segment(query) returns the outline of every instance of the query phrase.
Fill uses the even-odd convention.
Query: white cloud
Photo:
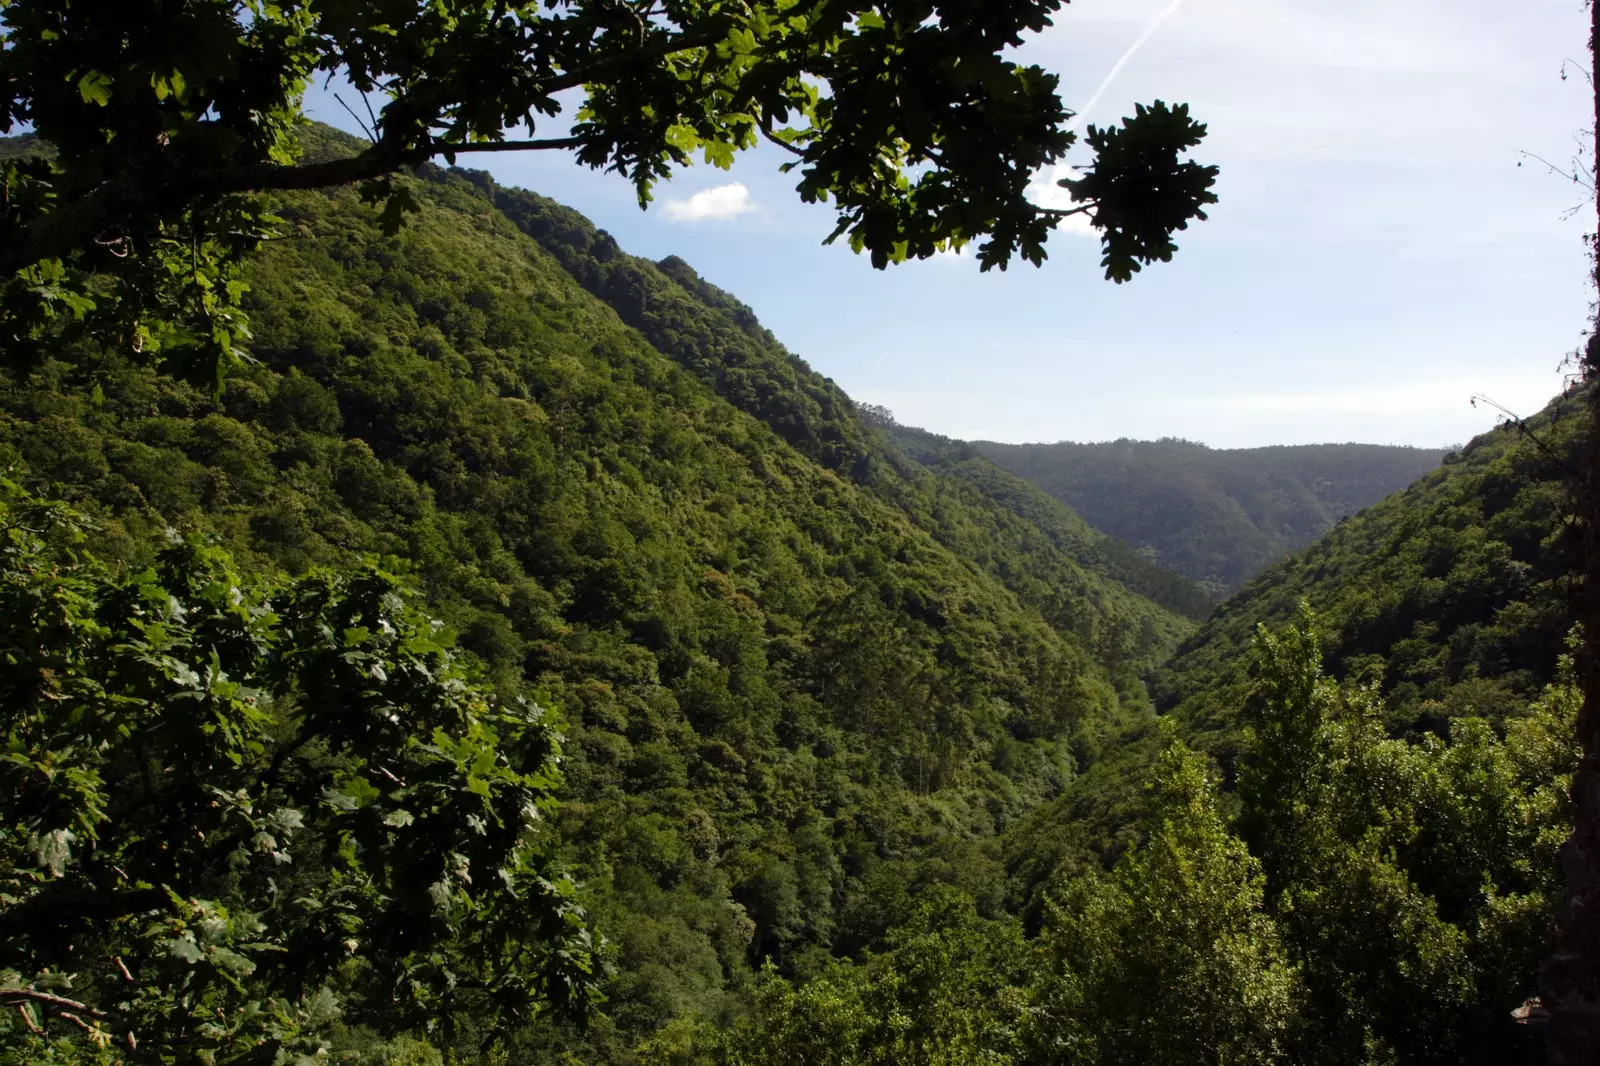
[[[700,221],[730,219],[751,211],[755,207],[748,188],[741,182],[734,183],[702,189],[686,199],[664,201],[662,209],[667,218],[674,221],[696,222]]]

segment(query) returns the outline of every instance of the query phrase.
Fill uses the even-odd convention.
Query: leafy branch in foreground
[[[1042,208],[1027,196],[1035,175],[1059,162],[1076,141],[1055,75],[1005,56],[1050,23],[1063,0],[989,2],[768,0],[734,4],[713,0],[438,0],[431,2],[267,0],[0,0],[0,132],[31,129],[52,151],[8,151],[0,165],[0,354],[9,365],[26,365],[63,326],[88,331],[214,386],[249,334],[240,310],[240,262],[276,224],[257,193],[358,183],[392,226],[412,204],[392,175],[434,158],[510,150],[571,150],[579,162],[626,176],[644,206],[655,183],[698,157],[720,168],[763,139],[785,148],[803,201],[834,203],[841,235],[879,267],[977,241],[982,268],[1043,260],[1045,237],[1066,215],[1085,212],[1104,235],[1107,276],[1123,282],[1142,264],[1171,257],[1171,232],[1204,215],[1216,169],[1178,160],[1205,135],[1183,107],[1143,107],[1120,127],[1088,133],[1099,159],[1074,190],[1084,202],[1070,211]],[[312,79],[337,76],[387,102],[367,120],[370,144],[346,157],[303,159],[294,136]],[[507,138],[508,129],[537,133],[555,121],[558,135]],[[576,93],[575,122],[557,119]]]
[[[88,1043],[125,1049],[131,1061],[268,1062],[316,1053],[340,1022],[384,1031],[433,1031],[467,1015],[506,1025],[546,1009],[581,1018],[596,995],[598,943],[541,829],[559,781],[557,734],[535,703],[496,701],[464,675],[438,626],[418,613],[394,578],[374,567],[268,584],[243,581],[224,552],[195,541],[173,543],[152,569],[121,578],[73,551],[80,519],[3,481],[0,515],[0,728],[0,1003],[16,1061],[34,1061]]]

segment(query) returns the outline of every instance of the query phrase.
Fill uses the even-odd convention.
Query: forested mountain
[[[887,423],[789,354],[741,304],[677,260],[638,260],[572,210],[472,172],[423,168],[400,180],[419,208],[393,233],[356,190],[279,194],[283,232],[250,262],[251,360],[216,387],[158,372],[64,328],[43,360],[0,381],[0,677],[9,746],[0,766],[0,1004],[0,1064],[270,1060],[662,1066],[1053,1066],[1529,1062],[1538,1039],[1513,1021],[1547,945],[1574,750],[1559,477],[1577,428],[1554,408],[1523,433],[1498,430],[1261,576],[1209,617],[1206,591],[1104,533],[975,446]],[[305,137],[311,160],[354,150],[343,137],[315,127]]]
[[[1445,450],[1358,444],[1331,444],[1220,450],[1180,439],[1157,440],[1012,445],[977,441],[979,453],[1027,479],[1072,508],[1093,527],[1144,551],[1157,563],[1203,585],[1220,600],[1269,563],[1312,542],[1340,521],[1403,487],[1438,464]]]
[[[1476,714],[1498,722],[1515,713],[1550,680],[1572,619],[1565,582],[1571,565],[1564,516],[1568,513],[1565,480],[1575,459],[1580,427],[1577,398],[1559,397],[1523,428],[1508,424],[1478,437],[1414,484],[1338,524],[1311,547],[1268,568],[1220,607],[1160,673],[1157,687],[1160,706],[1225,748],[1237,744],[1238,712],[1251,688],[1248,653],[1257,625],[1279,626],[1294,620],[1303,601],[1315,611],[1330,671],[1353,682],[1376,685],[1388,703],[1388,725],[1396,731],[1443,730],[1450,719]]]
[[[559,837],[613,952],[607,1012],[584,1036],[532,1027],[517,1034],[527,1054],[551,1042],[600,1060],[628,1061],[636,1044],[676,1017],[731,1020],[763,959],[794,975],[878,941],[928,885],[956,884],[991,915],[1003,905],[1005,874],[985,843],[1153,718],[1141,679],[1192,626],[1117,582],[1093,551],[1052,539],[967,482],[921,465],[861,423],[844,394],[783,351],[742,308],[678,263],[632,260],[570,212],[471,175],[428,170],[408,182],[423,208],[392,238],[355,192],[285,194],[276,206],[289,231],[260,254],[249,273],[253,363],[229,377],[221,397],[71,343],[0,395],[0,440],[19,480],[81,508],[94,522],[85,549],[119,572],[139,572],[166,543],[164,530],[213,536],[250,572],[292,575],[374,559],[414,580],[492,686],[508,697],[531,685],[567,732]],[[347,151],[341,137],[312,130],[309,155]]]
[[[969,485],[973,492],[998,503],[1084,566],[1094,569],[1185,617],[1204,620],[1213,606],[1205,589],[1174,571],[1155,565],[1143,554],[1122,541],[1093,529],[1076,513],[1023,478],[1009,472],[983,457],[973,445],[911,427],[890,423],[883,425],[892,441],[909,456],[952,481]]]

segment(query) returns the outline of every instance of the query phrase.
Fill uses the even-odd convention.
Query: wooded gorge
[[[873,420],[683,261],[634,259],[574,211],[476,172],[425,167],[399,180],[420,208],[391,236],[355,189],[275,195],[284,232],[249,261],[250,355],[218,394],[71,334],[0,390],[7,751],[1,860],[0,1061],[499,1063],[1479,1063],[1531,1062],[1539,1038],[1516,1021],[1547,945],[1575,751],[1560,470],[1580,427],[1568,401],[1519,432],[1501,428],[1250,581],[1223,606],[967,444]],[[308,130],[307,158],[337,158],[361,146],[325,128]]]

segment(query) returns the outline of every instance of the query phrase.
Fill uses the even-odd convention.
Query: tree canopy
[[[435,157],[523,149],[570,149],[581,163],[627,176],[645,205],[654,183],[697,156],[720,168],[763,139],[784,149],[802,200],[834,203],[841,235],[880,266],[976,241],[983,268],[1043,259],[1046,235],[1066,216],[1083,212],[1102,233],[1107,276],[1124,282],[1145,263],[1171,258],[1174,234],[1212,202],[1215,169],[1181,158],[1206,132],[1183,105],[1152,104],[1114,126],[1085,131],[1096,160],[1066,184],[1079,203],[1070,209],[1039,207],[1026,194],[1039,171],[1061,161],[1077,139],[1055,75],[1006,54],[1049,25],[1063,0],[894,0],[885,4],[853,0],[558,0],[548,3],[495,0],[0,0],[0,133],[32,129],[46,149],[4,158],[0,214],[0,340],[9,361],[24,360],[64,322],[96,330],[145,357],[204,380],[222,374],[249,329],[240,310],[240,262],[277,222],[253,193],[357,183],[393,225],[412,204],[392,174]],[[314,78],[339,76],[385,103],[369,115],[370,144],[352,155],[308,159],[297,150],[304,94]]]

